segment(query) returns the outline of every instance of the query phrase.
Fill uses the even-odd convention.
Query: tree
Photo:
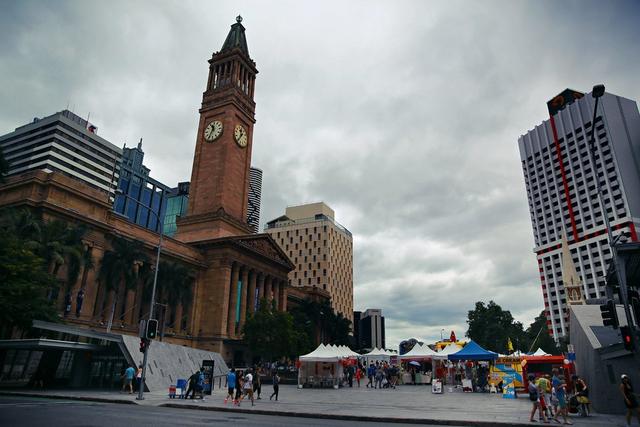
[[[351,321],[345,318],[340,314],[336,314],[331,305],[330,301],[326,300],[320,302],[308,300],[303,300],[299,306],[293,308],[291,312],[295,322],[295,326],[298,331],[306,336],[302,341],[303,352],[307,352],[313,350],[317,341],[327,344],[344,345],[349,345],[349,333],[351,330]]]
[[[526,333],[528,340],[528,347],[526,351],[530,352],[540,348],[550,354],[557,354],[559,350],[555,342],[548,332],[547,322],[544,310],[535,319],[533,323],[527,328]]]
[[[111,312],[115,313],[115,310],[118,300],[124,298],[124,293],[129,291],[135,288],[137,280],[137,272],[134,264],[138,261],[142,261],[146,260],[143,243],[137,240],[130,241],[120,237],[115,237],[111,239],[111,249],[104,254],[99,272],[99,279],[103,286],[102,294],[106,293],[108,296],[107,308],[111,307]]]
[[[158,302],[165,304],[166,307],[172,309],[172,319],[163,319],[163,325],[167,324],[167,320],[169,320],[169,326],[173,326],[180,330],[182,321],[184,307],[188,306],[192,297],[193,271],[182,264],[163,261],[161,260],[158,275]]]
[[[24,331],[30,330],[33,319],[52,321],[57,319],[54,306],[45,296],[55,283],[55,279],[46,271],[44,260],[25,246],[24,241],[13,234],[7,233],[6,229],[0,235],[0,337],[9,338],[14,326]]]
[[[293,357],[299,354],[301,338],[298,331],[294,328],[293,317],[289,313],[275,309],[274,304],[269,304],[267,300],[263,299],[260,303],[259,309],[246,320],[243,330],[244,338],[254,356],[264,361],[272,361],[284,357]]]
[[[501,353],[506,353],[508,340],[510,339],[515,347],[522,347],[526,340],[522,324],[514,320],[510,312],[503,309],[492,300],[486,305],[481,301],[475,303],[475,309],[468,312],[468,329],[465,335],[473,340],[481,346],[489,350]]]

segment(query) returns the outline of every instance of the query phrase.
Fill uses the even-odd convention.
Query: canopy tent
[[[471,339],[464,348],[452,354],[448,355],[448,360],[456,361],[461,360],[470,360],[474,361],[481,360],[495,360],[498,356],[498,354],[494,352],[486,350]]]
[[[438,360],[448,360],[449,356],[457,352],[461,349],[461,346],[455,343],[450,343],[439,352],[436,353],[433,357],[433,359]]]
[[[410,351],[401,356],[400,355],[400,360],[413,360],[426,359],[430,359],[437,355],[438,353],[434,351],[426,344],[422,345],[416,344]]]
[[[540,348],[539,348],[531,355],[536,356],[549,356],[551,355],[547,353]]]
[[[344,374],[343,361],[360,356],[347,347],[343,346],[327,345],[321,344],[313,351],[305,355],[299,357],[298,383],[299,387],[307,386],[314,387],[338,387]]]

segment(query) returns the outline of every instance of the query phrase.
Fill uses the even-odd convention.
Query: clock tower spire
[[[255,122],[255,104],[254,99],[255,77],[258,72],[249,54],[242,17],[238,16],[231,28],[220,51],[214,53],[209,61],[209,75],[202,99],[190,187],[187,215],[179,219],[176,238],[189,242],[251,233],[246,221],[248,192],[249,172],[251,161],[253,126]]]

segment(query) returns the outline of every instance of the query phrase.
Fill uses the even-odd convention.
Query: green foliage
[[[507,352],[507,344],[510,338],[515,350],[519,350],[523,349],[526,339],[521,322],[516,322],[510,312],[503,309],[492,300],[486,305],[481,301],[475,303],[475,309],[468,312],[468,329],[465,335],[486,349],[503,354]]]
[[[532,324],[527,328],[526,333],[528,341],[528,348],[524,351],[535,351],[539,348],[550,354],[558,354],[559,350],[554,340],[548,333],[548,325],[547,327],[545,312],[543,311],[537,316]]]
[[[158,273],[158,288],[160,294],[159,301],[167,304],[176,305],[180,303],[186,306],[192,297],[192,292],[193,276],[192,270],[188,268],[183,264],[163,261],[161,261]]]
[[[351,321],[345,318],[340,314],[336,314],[329,301],[320,302],[305,300],[298,306],[294,307],[291,311],[296,328],[306,337],[302,341],[301,355],[315,349],[315,342],[316,330],[318,334],[320,342],[327,344],[344,345],[349,345],[349,333],[351,330]]]
[[[260,303],[258,310],[249,317],[245,323],[243,330],[244,338],[252,353],[263,360],[268,361],[278,359],[284,357],[290,357],[297,356],[302,338],[299,331],[294,327],[293,318],[289,313],[277,310],[264,299]]]
[[[144,252],[143,243],[136,240],[132,241],[119,237],[115,237],[111,239],[111,250],[105,252],[99,271],[99,279],[104,284],[107,291],[113,290],[117,290],[121,283],[124,283],[125,289],[134,289],[136,285],[137,275],[134,266],[134,262],[139,261],[146,261],[146,255]]]
[[[0,235],[0,336],[8,339],[14,326],[24,331],[29,330],[34,319],[53,321],[57,319],[55,309],[51,301],[46,296],[56,284],[54,277],[47,272],[45,260],[28,248],[24,241],[6,229]]]

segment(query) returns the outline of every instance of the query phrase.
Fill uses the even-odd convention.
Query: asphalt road
[[[0,426],[43,426],[48,427],[131,426],[139,427],[146,426],[190,426],[211,425],[218,423],[271,427],[293,426],[298,427],[325,426],[382,427],[390,424],[290,417],[196,410],[92,402],[23,397],[0,396]],[[407,424],[391,424],[395,426],[410,426]]]

